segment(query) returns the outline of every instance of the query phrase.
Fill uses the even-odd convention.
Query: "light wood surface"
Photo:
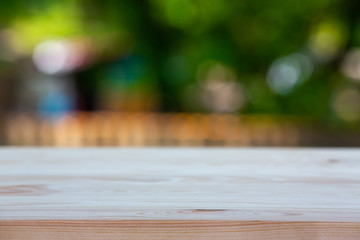
[[[216,149],[186,148],[170,149],[142,148],[122,149],[109,148],[97,149],[61,149],[1,148],[0,153],[0,239],[167,239],[360,239],[360,149],[296,149],[264,148],[242,149],[228,148]]]

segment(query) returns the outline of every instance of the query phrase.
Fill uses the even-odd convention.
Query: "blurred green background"
[[[0,3],[0,104],[3,111],[34,111],[41,115],[55,117],[70,111],[95,111],[99,110],[222,113],[283,115],[314,119],[331,128],[356,128],[360,120],[360,14],[360,2],[355,0],[249,0],[241,1],[219,0],[101,0],[65,0],[59,1],[41,0],[27,1],[14,0]]]

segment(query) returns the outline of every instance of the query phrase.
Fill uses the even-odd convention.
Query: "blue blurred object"
[[[39,114],[44,117],[54,120],[60,118],[70,111],[74,109],[74,102],[69,94],[64,91],[59,90],[55,90],[46,94],[42,97],[40,99],[38,107]]]

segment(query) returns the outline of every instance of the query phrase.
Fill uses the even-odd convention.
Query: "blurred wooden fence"
[[[97,112],[95,113],[73,113],[55,120],[48,119],[29,114],[12,114],[7,116],[5,123],[5,145],[26,146],[357,146],[360,142],[358,136],[340,136],[322,132],[312,125],[304,124],[294,119],[276,117],[256,116],[242,116],[222,114],[189,114],[177,113],[171,114],[149,113],[125,113]]]

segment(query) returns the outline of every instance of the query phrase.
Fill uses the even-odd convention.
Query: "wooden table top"
[[[112,148],[94,149],[90,148],[76,149],[34,148],[0,148],[0,239],[38,239],[78,239],[79,234],[83,234],[81,239],[153,239],[206,239],[212,231],[211,238],[242,239],[360,239],[360,149],[220,148]],[[264,233],[272,231],[271,236],[256,234],[256,231]]]

